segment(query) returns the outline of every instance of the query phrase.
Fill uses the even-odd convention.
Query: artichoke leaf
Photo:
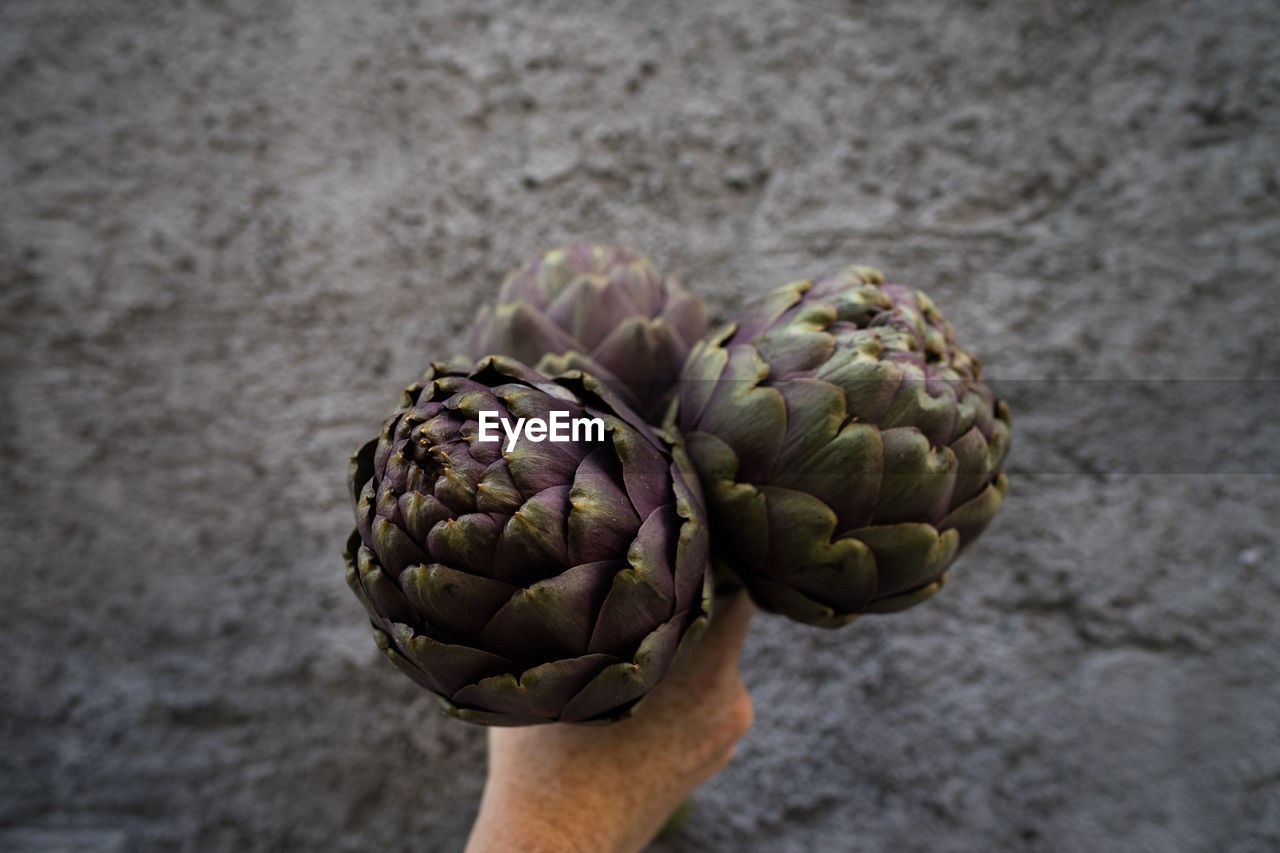
[[[841,613],[801,592],[792,586],[758,575],[746,578],[745,582],[753,597],[764,608],[804,623],[820,627],[835,628],[846,624],[857,617],[858,613]]]
[[[509,514],[516,509],[524,502],[525,498],[513,481],[505,459],[499,459],[489,466],[481,476],[475,495],[476,507],[478,511]]]
[[[993,469],[990,463],[989,445],[987,440],[977,428],[972,427],[949,445],[957,460],[957,475],[952,497],[952,504],[962,503],[971,499],[991,480]]]
[[[671,502],[668,462],[653,443],[644,439],[635,430],[624,428],[615,428],[612,432],[612,442],[621,466],[622,479],[628,496],[639,518],[647,518],[655,509]]]
[[[440,688],[438,682],[433,679],[419,666],[404,655],[384,630],[375,626],[372,631],[377,647],[384,657],[398,670],[410,678],[420,686],[438,695]]]
[[[380,562],[374,552],[362,544],[356,551],[354,560],[355,578],[363,590],[364,595],[381,619],[390,619],[394,621],[411,621],[415,619],[415,615],[407,599]]]
[[[427,539],[428,550],[435,561],[460,568],[481,576],[487,575],[493,570],[494,556],[502,529],[502,521],[486,513],[467,513],[456,517],[441,520],[431,529]]]
[[[770,367],[771,374],[775,376],[790,376],[813,370],[830,358],[837,344],[833,336],[821,330],[824,325],[793,322],[776,327],[753,341],[753,345],[762,358]],[[823,318],[829,320],[833,318],[833,311],[831,316]]]
[[[809,597],[816,598],[836,610],[855,611],[872,598],[876,591],[876,560],[863,543],[843,538],[833,540],[838,520],[830,508],[818,498],[804,492],[770,486],[760,488],[766,502],[769,529],[771,534],[768,562],[761,574],[778,581],[784,581]]]
[[[654,511],[641,526],[627,554],[628,566],[614,575],[609,592],[602,605],[588,646],[589,651],[627,656],[654,625],[669,619],[673,613],[674,599],[673,581],[674,567],[670,564],[669,543],[675,541],[680,522],[672,505]]]
[[[812,287],[813,283],[807,280],[798,280],[782,286],[755,299],[746,306],[736,319],[739,329],[734,341],[754,341],[790,309],[800,301],[804,293]]]
[[[514,594],[515,588],[510,584],[456,569],[440,563],[411,565],[400,575],[400,585],[408,602],[433,626],[453,637],[469,640],[473,639],[479,627],[484,625]]]
[[[745,346],[730,347],[728,365],[697,427],[698,431],[712,432],[732,447],[737,455],[742,478],[760,481],[773,469],[787,431],[787,413],[785,401],[777,389],[759,383],[767,377],[769,369],[753,348]]]
[[[376,494],[376,481],[372,479],[366,482],[356,503],[355,509],[356,525],[359,532],[364,541],[373,542],[372,522],[376,514],[375,502]]]
[[[452,516],[452,512],[431,494],[427,494],[419,491],[410,491],[401,495],[398,501],[398,510],[403,522],[405,531],[416,543],[426,543],[432,528],[438,523]]]
[[[710,433],[697,431],[684,434],[688,455],[703,484],[720,480],[731,481],[736,479],[739,466],[738,458],[732,447],[720,438]]]
[[[668,277],[664,282],[665,306],[657,319],[672,326],[684,347],[693,346],[706,332],[708,323],[705,306],[702,300],[690,291],[686,289],[673,277]]]
[[[895,595],[869,603],[865,608],[865,612],[882,614],[896,612],[912,607],[930,598],[942,588],[945,582],[946,575],[945,573],[934,582],[913,591]]]
[[[592,562],[611,558],[623,552],[642,523],[629,497],[618,484],[616,459],[609,448],[602,447],[584,459],[577,469],[569,495],[568,538],[569,561],[575,563]]]
[[[1006,495],[1009,481],[1003,472],[999,472],[993,480],[971,499],[957,507],[939,523],[939,530],[956,530],[960,537],[960,546],[961,550],[976,538],[987,527],[998,511]]]
[[[924,377],[907,374],[899,386],[892,402],[880,421],[881,428],[912,427],[920,430],[932,445],[944,445],[950,442],[956,415],[955,392],[948,385],[942,384],[936,396],[930,392],[929,384]]]
[[[764,570],[768,559],[770,546],[767,502],[760,488],[748,483],[736,483],[725,479],[706,483],[710,529],[716,538],[716,542],[734,572]]]
[[[452,696],[464,686],[515,668],[516,664],[496,654],[469,646],[442,642],[420,633],[416,633],[408,624],[390,622],[388,635],[391,642],[391,649],[421,671],[430,683],[428,688],[444,696]]]
[[[689,429],[700,419],[717,386],[727,365],[729,351],[722,345],[724,340],[731,336],[735,327],[731,324],[722,327],[693,345],[681,369],[677,394],[682,428]]]
[[[812,454],[835,437],[847,418],[844,393],[838,386],[822,380],[794,379],[773,382],[773,386],[783,396],[787,414],[787,429],[775,469],[770,473],[771,479],[785,473],[796,461]]]
[[[866,544],[875,555],[879,582],[875,596],[877,600],[922,587],[937,580],[956,553],[959,543],[959,534],[953,529],[940,532],[930,524],[916,523],[873,526],[852,531],[847,535]]]
[[[616,327],[630,319],[637,319],[642,309],[635,302],[625,286],[612,286],[609,277],[601,275],[579,275],[570,280],[551,300],[544,310],[545,315],[551,323],[564,330],[570,339],[577,342],[577,346],[591,350]]]
[[[561,718],[566,721],[585,721],[607,714],[612,717],[622,717],[630,713],[632,703],[650,690],[667,670],[673,657],[681,636],[683,625],[681,615],[659,626],[641,642],[633,661],[613,664],[604,668],[566,704]]]
[[[560,719],[566,699],[578,693],[586,683],[603,668],[617,660],[608,655],[586,655],[577,657],[551,661],[525,670],[517,677],[511,673],[503,673],[460,688],[452,697],[454,705],[490,712],[518,715],[528,722],[530,717],[550,722]]]
[[[672,480],[676,498],[676,511],[682,521],[676,545],[674,568],[675,612],[683,611],[693,605],[705,578],[709,576],[709,537],[705,521],[705,513],[696,478],[691,472],[687,479],[680,466],[688,465],[687,461],[672,466]],[[683,450],[677,446],[674,451],[680,457],[684,456]]]
[[[892,403],[903,380],[903,370],[899,365],[866,358],[851,348],[842,348],[825,364],[817,372],[814,378],[829,382],[844,390],[846,397],[846,411],[848,416],[864,423],[879,424]]]
[[[658,402],[676,378],[682,365],[685,347],[672,327],[663,322],[634,317],[617,326],[591,354],[599,362],[615,365],[614,373],[630,388],[640,405],[632,407],[645,412]]]
[[[380,516],[373,518],[371,528],[372,534],[372,547],[382,565],[390,572],[396,575],[410,564],[429,561],[426,552],[401,529]]]
[[[569,561],[566,538],[566,524],[570,486],[564,485],[546,489],[534,495],[509,517],[500,536],[495,555],[495,564],[515,569],[523,565],[532,570],[567,565]]]
[[[553,486],[572,482],[574,473],[581,460],[590,450],[585,447],[576,447],[571,444],[546,441],[535,443],[520,438],[512,452],[503,455],[510,478],[520,492],[527,495],[532,495]],[[572,448],[571,452],[560,448]]]
[[[353,500],[358,501],[365,486],[374,476],[374,457],[378,444],[378,440],[374,439],[365,443],[350,459],[348,474],[348,490]]]
[[[479,632],[479,643],[512,659],[521,661],[552,660],[576,656],[588,648],[595,617],[619,568],[620,561],[613,560],[580,565],[516,591]]]
[[[575,347],[574,339],[537,308],[523,301],[498,304],[486,322],[476,326],[478,333],[472,345],[472,352],[507,356],[528,364],[535,364],[544,352],[564,352]]]
[[[357,564],[357,555],[362,543],[359,529],[353,531],[346,542],[342,553],[346,567],[345,578],[349,587],[361,603],[365,610],[371,622],[377,624],[381,619],[361,584]]]
[[[881,437],[884,449],[884,470],[873,522],[924,521],[935,523],[945,515],[955,488],[959,463],[955,453],[948,447],[931,447],[927,438],[914,427],[902,427],[883,431]]]

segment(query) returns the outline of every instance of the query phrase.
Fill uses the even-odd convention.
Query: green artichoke
[[[672,277],[663,278],[646,256],[627,248],[592,245],[573,245],[547,251],[523,264],[505,279],[496,306],[483,308],[471,334],[470,353],[474,359],[494,354],[511,356],[550,376],[575,368],[607,382],[637,411],[648,416],[658,412],[692,345],[709,331],[703,302]]]
[[[820,279],[789,284],[754,302],[733,324],[694,347],[681,377],[677,416],[706,496],[713,535],[713,554],[739,576],[762,607],[810,624],[838,627],[865,612],[888,612],[915,605],[942,585],[948,565],[991,522],[1008,488],[1000,467],[1009,446],[1010,413],[981,380],[978,358],[958,346],[953,329],[926,295],[901,285],[886,285],[878,271],[850,266]]]
[[[420,381],[408,386],[379,438],[365,444],[352,458],[350,484],[358,526],[346,544],[347,581],[366,608],[379,646],[394,665],[436,695],[449,714],[475,723],[513,725],[561,721],[602,721],[623,718],[666,672],[679,647],[695,638],[707,619],[712,595],[707,533],[697,479],[680,447],[656,434],[603,384],[578,372],[549,380],[513,359],[492,357],[468,364],[433,364]],[[564,441],[539,440],[531,427],[520,438],[495,440],[485,424],[497,418],[556,421],[558,411],[573,419],[600,418],[598,428]]]

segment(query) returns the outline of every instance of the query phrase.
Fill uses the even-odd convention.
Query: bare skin
[[[629,719],[609,726],[552,725],[489,729],[489,777],[465,853],[634,853],[643,849],[661,828],[665,820],[694,789],[725,767],[753,721],[753,709],[737,665],[754,607],[743,592],[720,601],[704,635],[672,669]]]

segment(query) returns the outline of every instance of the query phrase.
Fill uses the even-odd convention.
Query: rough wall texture
[[[967,850],[1275,850],[1280,843],[1280,555],[1276,385],[1228,381],[1280,379],[1280,72],[1276,2],[1014,2],[503,3],[499,2],[5,2],[0,4],[0,515],[5,533],[0,633],[6,653],[0,700],[0,848],[8,850],[460,850],[483,777],[483,732],[438,715],[428,697],[379,659],[337,554],[351,520],[343,489],[346,459],[430,357],[446,353],[504,271],[538,248],[574,238],[632,243],[701,291],[721,318],[747,295],[854,260],[931,291],[1015,405],[1014,489],[1002,515],[930,605],[830,632],[759,617],[744,662],[759,716],[731,768],[698,793],[692,823],[659,851]],[[1115,380],[1201,378],[1230,405],[1164,382],[1160,407]],[[1142,454],[1161,445],[1182,448],[1159,464]]]

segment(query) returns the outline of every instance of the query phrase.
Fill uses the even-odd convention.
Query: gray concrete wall
[[[1273,386],[1226,381],[1280,377],[1280,62],[1280,6],[1273,2],[706,2],[504,4],[497,2],[82,2],[8,0],[0,5],[0,504],[5,540],[0,618],[0,848],[8,850],[460,850],[482,785],[483,732],[437,714],[429,697],[379,659],[337,555],[352,518],[343,492],[346,458],[430,357],[445,354],[507,269],[535,250],[567,240],[620,241],[643,249],[702,293],[722,319],[749,295],[850,260],[930,291],[1014,402],[1012,493],[1003,513],[931,604],[830,632],[759,617],[744,660],[759,718],[729,770],[698,792],[691,824],[659,851],[1275,850],[1280,843],[1279,517]],[[1163,405],[1107,379],[1208,379],[1234,403],[1209,402],[1189,384],[1162,384]]]

